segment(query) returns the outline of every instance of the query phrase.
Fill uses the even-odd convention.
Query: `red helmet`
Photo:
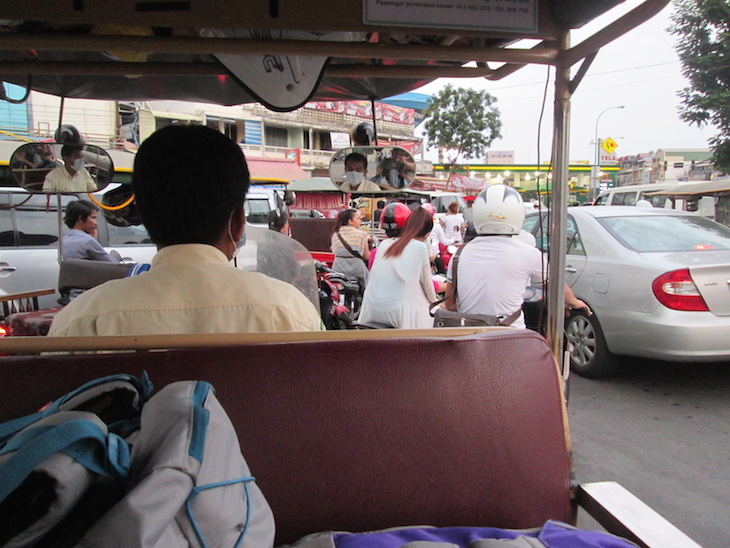
[[[410,209],[404,204],[400,202],[392,202],[383,209],[380,219],[380,227],[386,231],[395,231],[400,232],[403,228],[407,219],[411,213]]]
[[[430,203],[425,203],[420,206],[422,207],[428,211],[432,218],[435,214],[435,210],[434,206]]]

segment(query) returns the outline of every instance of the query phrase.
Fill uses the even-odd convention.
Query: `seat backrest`
[[[259,485],[272,507],[277,525],[277,544],[292,542],[308,533],[326,530],[364,531],[402,525],[474,525],[519,528],[539,526],[547,519],[571,520],[569,480],[571,470],[561,389],[555,364],[545,339],[532,331],[507,329],[463,337],[364,339],[259,344],[151,352],[69,355],[17,356],[0,358],[0,373],[7,381],[0,389],[0,421],[26,414],[92,378],[123,372],[138,375],[146,370],[157,388],[175,380],[192,379],[210,381],[237,429],[243,452]]]
[[[129,272],[132,265],[128,264],[102,261],[97,261],[82,259],[67,259],[60,263],[59,282],[59,290],[63,296],[72,289],[90,289],[107,281],[126,277]]]

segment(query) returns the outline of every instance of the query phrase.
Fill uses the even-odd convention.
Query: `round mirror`
[[[296,199],[296,194],[295,192],[290,190],[286,190],[284,193],[284,202],[287,206],[291,206],[295,203]]]
[[[33,193],[82,192],[90,193],[103,189],[111,182],[114,171],[113,161],[107,152],[98,146],[78,144],[64,144],[52,142],[30,143],[21,146],[11,155],[10,164],[12,175],[21,187]]]
[[[416,162],[413,156],[402,147],[351,147],[339,150],[332,158],[330,163],[329,174],[332,181],[342,192],[370,194],[407,188],[414,180],[416,173]]]

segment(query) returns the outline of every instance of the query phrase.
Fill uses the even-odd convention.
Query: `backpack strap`
[[[0,502],[17,489],[36,467],[52,455],[59,452],[65,453],[91,471],[101,475],[109,475],[119,478],[126,478],[129,472],[130,452],[126,442],[113,433],[107,433],[103,427],[87,419],[79,418],[75,412],[71,419],[61,424],[34,427],[22,432],[10,439],[0,451],[0,456],[15,452],[2,466],[3,481],[0,482]]]
[[[0,424],[0,447],[1,449],[8,438],[21,430],[43,418],[64,411],[83,409],[84,405],[116,390],[120,390],[132,393],[131,407],[138,411],[149,398],[153,390],[153,386],[145,371],[140,379],[128,374],[121,374],[99,378],[86,383],[80,387],[45,406],[38,412]],[[121,421],[117,425],[115,420],[109,420],[111,431],[126,430],[126,421]],[[103,410],[98,413],[104,415]]]

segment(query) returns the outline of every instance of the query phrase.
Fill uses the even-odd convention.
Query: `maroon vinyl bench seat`
[[[327,530],[365,531],[405,525],[535,527],[550,519],[572,522],[575,515],[575,490],[571,488],[571,457],[561,381],[547,341],[532,331],[505,328],[466,336],[439,338],[422,329],[417,337],[402,337],[391,331],[390,338],[374,338],[374,334],[322,335],[330,340],[242,344],[210,348],[67,355],[13,356],[0,358],[0,421],[26,414],[91,379],[117,373],[140,375],[146,370],[157,388],[179,379],[208,380],[235,425],[245,458],[273,510],[277,528],[276,544],[290,543],[307,534]]]

